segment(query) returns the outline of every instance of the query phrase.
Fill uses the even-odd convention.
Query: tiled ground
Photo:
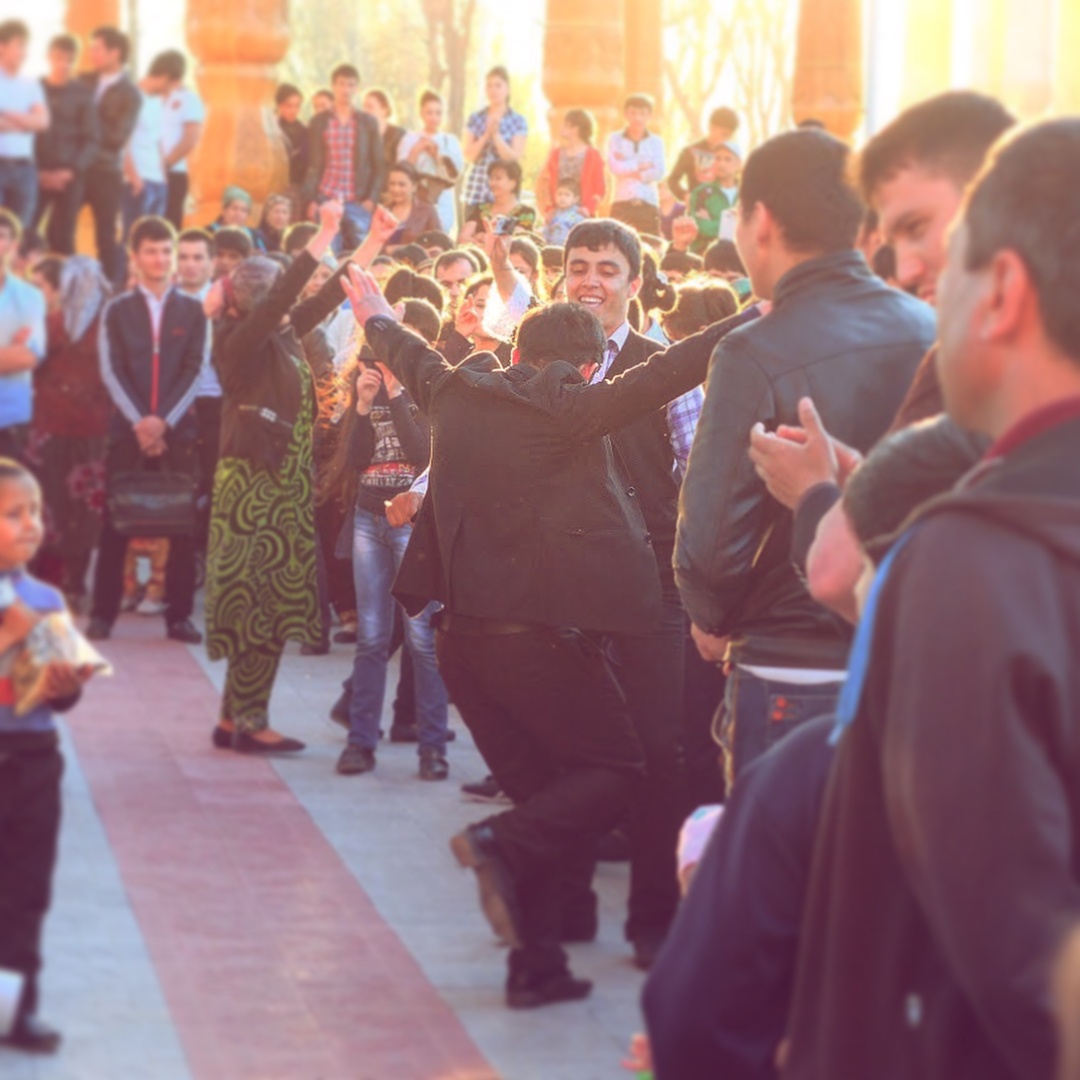
[[[73,751],[65,784],[66,819],[56,907],[49,924],[45,989],[48,1015],[64,1028],[69,1041],[58,1059],[38,1062],[0,1052],[0,1075],[17,1080],[376,1080],[604,1080],[619,1077],[621,1052],[639,1024],[636,1003],[641,984],[619,935],[626,876],[623,867],[601,868],[603,926],[599,943],[574,948],[574,966],[598,984],[589,1002],[514,1014],[501,1004],[503,958],[476,906],[474,883],[452,860],[445,843],[453,831],[484,813],[459,799],[458,784],[485,771],[459,720],[450,784],[424,784],[415,778],[415,748],[383,745],[376,774],[343,779],[332,771],[344,734],[324,718],[351,661],[342,646],[327,658],[286,657],[273,704],[276,726],[309,742],[306,754],[271,764],[211,750],[208,737],[223,667],[207,665],[204,653],[159,641],[158,625],[127,618],[108,647],[119,674],[93,687],[71,721]]]

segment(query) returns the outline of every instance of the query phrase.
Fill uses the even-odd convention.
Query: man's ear
[[[629,283],[628,294],[629,299],[633,299],[637,297],[643,284],[643,277],[640,275]]]

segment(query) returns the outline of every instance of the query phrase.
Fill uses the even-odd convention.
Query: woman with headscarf
[[[317,401],[311,372],[303,358],[299,342],[345,299],[338,274],[329,279],[316,295],[293,307],[338,232],[343,207],[334,201],[321,205],[319,231],[286,271],[267,256],[250,256],[207,297],[208,315],[225,313],[215,330],[218,369],[223,391],[222,453],[215,478],[207,570],[207,641],[210,658],[229,661],[219,722],[212,733],[215,746],[253,753],[301,751],[304,744],[271,730],[268,723],[268,705],[282,651],[288,640],[318,646],[322,637],[313,494],[313,432]]]
[[[283,237],[291,222],[292,212],[292,202],[286,194],[271,194],[265,201],[258,227],[254,231],[256,246],[269,253],[281,252]]]
[[[79,609],[85,594],[88,565],[99,536],[104,496],[104,457],[111,402],[101,380],[98,347],[98,322],[112,291],[97,260],[79,254],[66,259],[49,255],[35,266],[30,279],[47,298],[47,347],[45,357],[34,373],[34,413],[25,457],[42,485],[47,535],[37,561],[37,573],[65,591],[74,611]]]

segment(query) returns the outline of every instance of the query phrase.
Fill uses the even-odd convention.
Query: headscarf
[[[254,255],[244,260],[231,275],[231,287],[237,308],[243,316],[249,314],[268,294],[282,271],[281,266],[273,259],[265,255]]]
[[[222,206],[225,207],[236,201],[244,202],[250,209],[253,204],[252,197],[247,191],[236,185],[231,185],[225,188],[222,198]]]
[[[97,260],[85,255],[72,255],[64,261],[60,275],[60,299],[64,327],[70,341],[74,343],[80,340],[98,315],[111,294],[111,288]]]

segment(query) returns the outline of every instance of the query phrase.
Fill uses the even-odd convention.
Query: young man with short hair
[[[157,56],[151,64],[150,75],[162,79],[162,103],[161,146],[164,157],[167,191],[165,216],[177,230],[182,229],[189,186],[188,162],[199,142],[206,115],[205,107],[199,95],[184,83],[187,67],[186,57],[177,50],[167,50]]]
[[[121,207],[122,236],[126,244],[133,222],[147,216],[164,216],[167,204],[167,183],[162,145],[165,79],[151,68],[137,86],[142,100],[135,126],[123,154],[123,165],[125,181]]]
[[[117,285],[123,270],[122,253],[117,242],[117,221],[120,211],[124,181],[122,159],[142,106],[142,96],[124,70],[130,53],[130,41],[126,35],[114,27],[107,26],[96,29],[91,36],[88,55],[92,72],[84,77],[94,96],[99,120],[100,140],[96,154],[84,176],[84,197],[93,214],[97,254],[106,277]]]
[[[275,104],[278,126],[285,141],[289,162],[289,190],[295,202],[299,200],[300,193],[306,178],[308,163],[308,127],[298,118],[303,104],[303,97],[299,89],[292,84],[284,83],[277,88],[275,95]]]
[[[34,219],[38,182],[33,152],[35,134],[43,131],[49,126],[49,114],[40,82],[20,74],[26,56],[29,34],[26,24],[19,20],[8,20],[0,24],[0,205],[11,210],[24,226],[29,228]]]
[[[731,665],[724,707],[723,735],[729,778],[798,724],[833,709],[844,678],[850,634],[839,620],[812,599],[791,563],[792,517],[787,508],[771,497],[746,452],[756,426],[799,425],[799,400],[812,396],[827,427],[842,441],[864,453],[886,432],[936,331],[932,308],[876,279],[854,245],[865,212],[848,179],[850,152],[843,143],[822,131],[787,132],[766,142],[751,155],[743,172],[736,242],[756,296],[774,302],[769,316],[725,338],[712,359],[705,403],[681,494],[674,571],[699,650],[706,660]]]
[[[356,248],[369,231],[375,204],[382,190],[385,171],[385,153],[376,117],[355,108],[353,101],[359,85],[360,77],[358,70],[350,64],[342,64],[334,69],[331,78],[334,100],[332,109],[313,118],[308,129],[309,162],[303,196],[310,217],[314,217],[318,203],[337,198],[346,208],[337,244],[347,250]]]
[[[683,148],[667,181],[668,186],[675,198],[684,202],[694,188],[703,182],[702,175],[709,170],[719,149],[732,140],[739,126],[739,119],[734,110],[726,107],[719,107],[710,114],[707,135],[702,139]]]
[[[84,175],[97,154],[99,139],[99,124],[93,96],[86,83],[74,75],[79,49],[78,40],[69,34],[60,34],[50,42],[48,53],[49,72],[41,81],[50,117],[50,126],[35,136],[34,154],[38,172],[38,197],[34,228],[39,230],[47,214],[46,237],[50,251],[64,255],[74,254],[77,217],[83,201]]]
[[[212,234],[213,242],[213,278],[216,280],[231,273],[254,251],[250,235],[246,229],[227,226],[217,230]]]
[[[169,471],[197,476],[197,426],[193,406],[204,366],[207,322],[200,303],[173,286],[177,240],[174,228],[162,218],[150,217],[136,222],[131,234],[131,259],[140,284],[109,303],[102,316],[99,349],[103,381],[117,408],[110,429],[106,463],[106,490],[119,473],[163,467]],[[120,609],[124,561],[128,537],[115,530],[106,505],[96,571],[88,636],[98,641],[109,637]],[[194,536],[171,537],[166,582],[166,629],[168,638],[195,645],[203,639],[191,622],[195,587]]]
[[[607,157],[608,166],[615,178],[615,191],[610,216],[636,229],[640,234],[660,235],[659,195],[658,184],[665,174],[665,151],[662,139],[647,129],[654,112],[653,98],[643,94],[634,94],[627,98],[624,107],[626,126],[622,132],[614,132],[609,138]]]
[[[448,299],[446,312],[447,322],[451,327],[463,297],[466,282],[477,273],[476,263],[466,251],[459,249],[452,249],[439,255],[434,263],[434,276],[437,283],[444,291]]]
[[[40,291],[10,271],[22,232],[18,218],[7,208],[0,211],[0,457],[20,459],[25,438],[32,415],[32,371],[45,354],[45,301]]]

